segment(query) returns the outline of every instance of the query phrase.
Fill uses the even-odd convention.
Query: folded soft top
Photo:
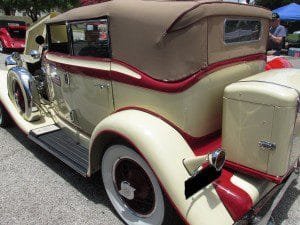
[[[156,79],[172,81],[182,79],[196,72],[205,67],[209,64],[207,54],[207,20],[212,17],[225,16],[238,16],[258,18],[266,20],[271,19],[271,12],[263,8],[247,5],[238,4],[220,1],[205,0],[197,1],[165,1],[143,0],[112,0],[97,4],[74,9],[60,15],[48,21],[49,24],[62,23],[66,21],[79,21],[104,17],[109,17],[110,35],[112,42],[112,51],[113,57],[137,68]]]

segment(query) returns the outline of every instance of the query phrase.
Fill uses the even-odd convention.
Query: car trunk
[[[222,137],[222,145],[227,153],[227,158],[229,165],[233,165],[237,168],[245,168],[249,173],[262,174],[277,178],[284,177],[291,169],[299,156],[300,148],[300,125],[299,102],[300,80],[300,72],[293,69],[287,70],[274,70],[253,76],[232,84],[226,87],[224,94]]]

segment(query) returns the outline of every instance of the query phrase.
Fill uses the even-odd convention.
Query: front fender
[[[134,146],[136,151],[140,153],[148,163],[157,177],[165,192],[171,201],[176,207],[181,216],[190,224],[232,224],[233,222],[230,216],[218,196],[213,186],[209,185],[187,200],[184,193],[184,182],[190,177],[183,164],[183,159],[189,157],[193,157],[194,153],[181,135],[171,126],[157,117],[138,110],[126,110],[111,115],[98,124],[93,133],[91,138],[90,155],[90,162],[92,162],[89,169],[89,176],[94,166],[93,158],[100,155],[99,150],[104,142],[100,140],[108,133],[112,133],[127,140]]]
[[[19,110],[23,117],[28,121],[35,121],[40,119],[40,113],[37,107],[37,105],[39,102],[38,92],[34,83],[34,79],[30,73],[29,71],[22,67],[18,66],[14,67],[12,67],[8,72],[7,79],[7,83],[8,95],[11,100],[15,105],[17,108],[14,95],[15,95],[14,91],[14,87],[17,85],[19,86],[22,92],[25,108],[24,112],[23,112]]]

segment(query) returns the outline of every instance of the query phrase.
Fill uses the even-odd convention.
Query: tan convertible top
[[[214,61],[209,59],[207,50],[208,43],[208,39],[217,37],[207,37],[210,28],[209,23],[210,18],[215,17],[253,17],[268,21],[271,17],[271,12],[263,8],[220,1],[205,0],[197,1],[175,1],[141,0],[112,0],[97,4],[73,9],[50,20],[48,23],[58,23],[66,21],[72,21],[92,19],[108,16],[110,21],[110,32],[113,57],[133,66],[145,72],[156,79],[173,81],[178,80],[193,74]]]

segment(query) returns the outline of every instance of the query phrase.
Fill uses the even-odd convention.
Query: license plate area
[[[216,169],[215,168],[211,166],[207,166],[202,169],[196,174],[187,180],[185,182],[185,193],[186,199],[187,199],[200,190],[208,185],[221,176],[221,171],[216,171]]]

